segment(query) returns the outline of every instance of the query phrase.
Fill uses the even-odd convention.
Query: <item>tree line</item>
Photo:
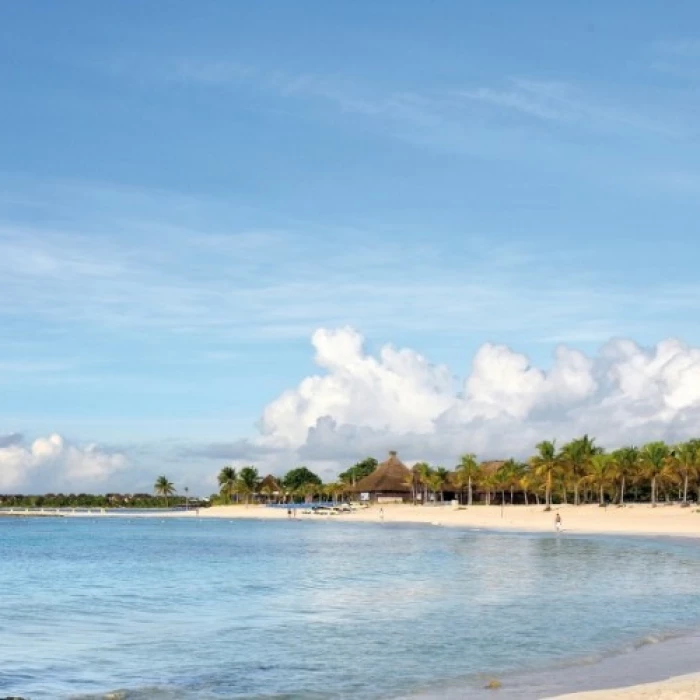
[[[532,456],[524,460],[512,458],[504,461],[480,462],[474,453],[463,454],[453,470],[419,461],[412,467],[404,485],[412,493],[414,501],[442,500],[446,491],[455,494],[468,505],[472,505],[476,495],[486,503],[543,503],[548,509],[554,503],[591,503],[624,505],[629,500],[651,502],[654,506],[661,500],[678,500],[687,505],[692,494],[700,502],[700,438],[670,446],[662,441],[650,442],[640,447],[627,446],[608,452],[591,437],[584,435],[557,447],[555,440],[538,442]],[[268,501],[274,498],[285,501],[321,497],[337,500],[349,495],[357,483],[377,468],[378,460],[368,457],[340,473],[336,481],[324,484],[318,476],[305,467],[294,468],[281,478],[269,477],[262,481],[254,467],[244,467],[238,471],[232,467],[224,467],[219,474],[220,502],[239,502],[261,496]]]
[[[627,500],[652,502],[678,500],[687,505],[693,495],[700,502],[700,438],[673,445],[658,440],[639,447],[626,446],[609,452],[597,444],[594,438],[584,435],[557,447],[555,440],[538,442],[532,456],[525,460],[510,459],[496,462],[480,462],[474,453],[463,454],[453,470],[419,461],[412,467],[404,485],[412,493],[414,501],[442,500],[446,491],[456,495],[468,505],[472,505],[475,495],[486,503],[544,503],[548,509],[554,503],[614,503],[623,506]],[[268,476],[262,479],[255,466],[223,467],[217,475],[219,491],[210,498],[213,503],[248,503],[259,500],[288,502],[319,497],[339,501],[354,492],[354,486],[378,467],[378,460],[368,457],[341,472],[335,482],[323,483],[319,476],[304,466],[293,468],[281,477]],[[0,495],[0,505],[6,507],[127,507],[134,508],[198,504],[189,498],[187,486],[181,495],[167,476],[161,475],[155,481],[153,494],[81,494]]]
[[[40,495],[32,494],[6,494],[0,495],[0,507],[32,508],[117,508],[121,507],[132,508],[154,508],[163,506],[163,499],[159,494],[145,493],[126,494],[122,493],[92,494],[88,493],[49,493]],[[184,495],[169,499],[169,505],[184,505],[188,497]],[[190,499],[191,504],[195,502]]]
[[[447,488],[466,494],[466,503],[471,506],[476,489],[483,496],[486,503],[492,502],[494,495],[499,494],[501,503],[514,502],[517,492],[525,504],[543,502],[548,509],[554,502],[579,504],[596,502],[601,505],[609,503],[624,505],[627,500],[648,501],[655,506],[661,498],[666,501],[678,500],[687,506],[692,489],[700,502],[700,440],[696,439],[673,445],[658,440],[639,447],[626,446],[609,452],[596,444],[594,438],[584,435],[557,447],[555,440],[537,443],[535,454],[523,462],[512,458],[502,462],[480,464],[474,454],[464,454],[453,472],[420,462],[413,467],[409,485],[415,490],[423,487],[425,496],[431,492],[437,496]]]

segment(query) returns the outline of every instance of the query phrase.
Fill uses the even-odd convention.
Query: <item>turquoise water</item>
[[[60,519],[4,519],[0,519],[0,696],[18,695],[38,700],[45,698],[97,697],[122,688],[125,698],[392,698],[450,682],[478,687],[485,677],[572,663],[640,644],[648,638],[700,625],[700,548],[691,543],[545,535],[513,535],[429,527],[330,522],[112,518]]]

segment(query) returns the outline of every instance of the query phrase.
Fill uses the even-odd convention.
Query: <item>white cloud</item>
[[[648,116],[644,110],[620,106],[611,100],[602,99],[589,95],[578,86],[564,82],[523,79],[512,79],[506,89],[481,88],[458,91],[457,95],[474,102],[480,102],[548,121],[554,120],[577,124],[583,128],[619,128],[653,132],[665,135],[677,135],[684,132],[683,128],[668,116]]]
[[[290,455],[324,464],[334,460],[340,464],[369,453],[381,456],[385,450],[399,448],[407,459],[429,459],[451,464],[463,451],[476,451],[483,457],[529,454],[537,441],[546,438],[566,439],[585,432],[596,436],[602,444],[612,447],[627,443],[658,439],[677,440],[700,434],[700,350],[670,338],[648,350],[627,339],[610,340],[594,357],[563,345],[556,348],[552,365],[547,370],[532,366],[527,357],[503,345],[485,344],[475,354],[470,372],[460,384],[447,367],[434,365],[416,351],[385,346],[375,357],[363,351],[363,337],[350,327],[337,330],[319,329],[311,338],[322,373],[306,378],[265,407],[261,421],[262,438],[255,443],[258,454],[266,447],[289,464]]]
[[[0,492],[30,491],[43,493],[53,490],[77,490],[97,486],[127,466],[127,459],[122,453],[106,451],[93,444],[79,446],[72,444],[56,433],[45,437],[39,437],[27,446],[17,435],[7,436],[14,439],[0,440]]]

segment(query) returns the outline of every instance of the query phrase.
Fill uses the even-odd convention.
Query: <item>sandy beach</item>
[[[617,534],[648,536],[664,535],[669,536],[700,537],[700,514],[697,507],[682,508],[676,505],[652,507],[646,504],[634,504],[620,508],[613,506],[602,508],[596,505],[575,506],[569,505],[555,505],[551,512],[545,512],[543,506],[477,506],[455,509],[450,506],[391,505],[374,506],[347,514],[323,515],[297,513],[298,518],[317,521],[329,520],[398,523],[420,523],[438,526],[475,528],[527,532],[554,532],[554,518],[557,513],[561,516],[564,533]],[[287,519],[286,509],[239,505],[235,506],[217,506],[200,510],[200,517]]]
[[[698,700],[700,696],[700,674],[692,674],[660,682],[640,685],[624,688],[569,694],[549,699],[552,700]]]

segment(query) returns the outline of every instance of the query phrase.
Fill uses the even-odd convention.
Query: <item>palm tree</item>
[[[317,495],[322,487],[314,483],[310,482],[306,482],[300,487],[299,491],[300,495],[304,498],[306,502],[310,502],[313,503],[313,499],[315,495]]]
[[[418,488],[420,484],[420,476],[416,467],[419,465],[415,465],[409,472],[404,481],[404,485],[411,489],[412,499],[412,503],[415,507],[416,504]]]
[[[260,480],[257,469],[251,466],[246,466],[241,469],[238,476],[238,484],[240,492],[246,495],[246,503],[250,501],[250,496],[255,494],[260,484]]]
[[[456,467],[458,484],[462,487],[467,486],[468,496],[467,505],[472,506],[473,490],[473,482],[477,480],[480,474],[480,468],[474,454],[469,453],[462,455],[460,464]]]
[[[169,481],[165,475],[161,475],[156,480],[154,486],[154,491],[156,495],[163,496],[165,501],[165,507],[168,507],[168,497],[175,493],[175,489],[173,483]]]
[[[498,486],[498,479],[495,471],[486,471],[481,475],[479,483],[483,490],[485,488],[485,499],[486,505],[491,505],[491,496],[493,491],[497,490]]]
[[[434,482],[438,488],[433,490],[437,493],[439,490],[440,496],[440,501],[444,501],[444,488],[446,483],[449,476],[449,471],[443,467],[436,467],[434,474],[435,476]]]
[[[218,474],[218,483],[220,487],[220,493],[228,498],[230,504],[232,501],[233,495],[236,491],[237,473],[233,467],[229,466],[224,466]]]
[[[610,455],[599,453],[592,456],[588,474],[582,480],[582,482],[597,486],[599,490],[599,505],[603,506],[605,502],[604,490],[609,484],[614,475],[613,468],[613,462]]]
[[[545,479],[546,483],[546,490],[545,494],[546,506],[546,510],[551,510],[552,500],[552,485],[553,475],[559,464],[556,453],[556,445],[555,441],[542,441],[535,446],[539,453],[530,459],[530,463],[533,468],[536,475]]]
[[[510,504],[514,504],[514,492],[517,487],[521,487],[523,478],[526,472],[526,466],[512,458],[504,462],[498,470],[499,479],[503,487],[509,489],[510,493]],[[525,500],[527,503],[527,496]]]
[[[559,459],[561,466],[566,469],[573,485],[574,493],[574,504],[578,506],[580,502],[579,495],[579,486],[582,480],[589,472],[593,456],[602,453],[602,449],[594,444],[596,440],[585,435],[566,443],[561,449]]]
[[[651,482],[651,502],[653,507],[656,507],[657,497],[657,480],[667,475],[668,462],[670,454],[669,448],[664,441],[657,441],[645,444],[640,453],[640,465],[643,473]]]
[[[432,470],[427,462],[421,462],[414,465],[414,469],[418,475],[419,482],[423,487],[423,504],[427,503],[428,497],[429,480],[432,475]]]
[[[634,477],[639,467],[639,450],[633,446],[627,446],[614,451],[611,455],[612,465],[612,470],[616,478],[620,480],[619,503],[622,507],[624,505],[625,491],[627,480]]]
[[[685,507],[687,504],[688,483],[690,475],[696,471],[698,462],[698,452],[697,445],[692,441],[675,446],[671,455],[670,462],[672,467],[683,480],[683,493],[682,502]]]

